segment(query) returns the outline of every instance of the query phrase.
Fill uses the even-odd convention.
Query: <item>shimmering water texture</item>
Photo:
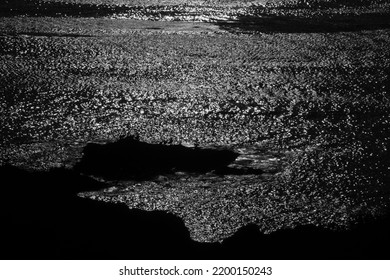
[[[224,244],[242,233],[276,235],[281,232],[306,226],[331,232],[349,232],[389,214],[390,154],[390,34],[387,1],[307,1],[294,4],[290,1],[254,1],[256,5],[223,3],[207,6],[177,3],[144,7],[118,4],[114,0],[102,7],[91,1],[76,1],[79,8],[54,0],[47,4],[30,3],[34,8],[27,13],[17,0],[0,19],[0,164],[4,167],[27,170],[54,188],[53,174],[73,174],[72,187],[79,200],[91,203],[112,202],[136,211],[156,211],[183,222],[192,241]],[[195,9],[192,20],[180,13]],[[61,10],[61,14],[51,14],[54,6]],[[163,14],[170,8],[173,14]],[[199,14],[208,20],[199,20]]]

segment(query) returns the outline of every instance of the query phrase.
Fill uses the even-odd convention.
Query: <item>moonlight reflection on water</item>
[[[183,248],[207,248],[212,251],[243,242],[247,235],[253,244],[266,237],[282,244],[286,236],[307,235],[301,227],[311,227],[339,245],[353,235],[355,241],[367,233],[365,226],[384,232],[384,228],[372,225],[388,214],[390,161],[389,42],[389,1],[368,1],[355,4],[349,1],[308,1],[294,5],[287,1],[282,5],[212,4],[206,7],[198,3],[148,6],[113,5],[97,5],[96,1],[71,4],[60,1],[18,1],[0,5],[0,57],[1,169],[21,177],[14,184],[23,190],[28,179],[45,187],[36,192],[22,191],[19,214],[30,209],[43,210],[27,201],[30,196],[53,210],[53,215],[59,215],[57,226],[66,220],[82,224],[77,212],[89,215],[88,209],[106,209],[105,217],[115,213],[123,219],[143,224],[142,216],[155,221],[154,214],[171,223],[173,232],[167,233],[164,238],[180,232]],[[78,206],[67,215],[50,201],[59,199],[59,205],[74,204]],[[42,218],[34,227],[39,232],[52,223]],[[91,218],[89,225],[99,230],[98,219]],[[32,217],[26,215],[21,227],[30,225]],[[56,178],[60,187],[51,195],[49,186],[55,187]],[[7,219],[10,228],[17,213]],[[366,254],[371,246],[360,244]],[[68,236],[57,231],[58,239]]]

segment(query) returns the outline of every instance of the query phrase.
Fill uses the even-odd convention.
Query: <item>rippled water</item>
[[[239,229],[249,224],[255,225],[260,232],[267,233],[308,225],[335,230],[347,230],[363,219],[375,218],[387,212],[389,203],[390,85],[390,62],[388,6],[384,2],[379,5],[348,5],[344,9],[328,5],[317,9],[306,5],[293,9],[289,7],[250,7],[240,8],[176,6],[168,7],[126,7],[56,4],[22,6],[23,1],[19,1],[2,11],[0,65],[1,161],[1,165],[11,165],[34,171],[48,171],[53,168],[67,169],[105,188],[80,194],[80,196],[108,202],[123,203],[132,209],[155,210],[171,213],[183,220],[193,239],[202,242],[219,242],[234,235]],[[232,22],[221,22],[209,29],[183,31],[181,23],[171,23],[168,33],[162,26],[127,20],[131,18],[159,20],[187,19],[210,21],[222,16]],[[149,29],[139,27],[147,24]]]

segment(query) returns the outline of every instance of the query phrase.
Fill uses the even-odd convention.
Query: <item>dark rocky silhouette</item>
[[[312,226],[301,226],[295,229],[283,230],[267,235],[260,233],[256,225],[249,225],[242,228],[233,236],[221,243],[205,244],[192,241],[182,221],[173,215],[159,211],[149,212],[129,209],[124,205],[107,203],[85,199],[76,196],[76,192],[101,188],[105,185],[71,171],[58,169],[48,172],[30,172],[4,165],[0,170],[2,185],[0,209],[1,223],[1,259],[252,259],[388,259],[390,250],[389,229],[390,219],[388,215],[380,219],[363,221],[350,231],[338,232],[323,229]]]
[[[32,173],[12,167],[6,166],[0,169],[1,177],[3,181],[1,199],[1,247],[0,258],[5,259],[140,259],[167,258],[189,258],[196,251],[195,242],[191,241],[187,230],[181,220],[173,215],[157,211],[149,212],[138,210],[130,210],[126,206],[94,201],[77,197],[76,193],[83,190],[100,188],[102,185],[70,171],[60,170],[54,170],[50,172],[36,172]]]
[[[388,259],[390,246],[390,216],[388,215],[376,220],[363,221],[348,231],[334,231],[310,225],[300,226],[294,229],[288,229],[282,230],[266,235],[260,233],[256,225],[249,225],[242,228],[233,236],[225,240],[222,244],[227,253],[234,252],[237,259],[243,259],[247,256],[256,256],[261,259],[369,259]]]
[[[204,173],[214,171],[222,173],[227,172],[233,172],[226,166],[236,159],[238,155],[232,151],[224,150],[189,148],[179,145],[172,145],[150,144],[129,137],[113,143],[103,144],[89,144],[85,147],[83,158],[75,167],[77,171],[110,179],[147,179],[160,174],[167,174],[179,171],[194,173]]]

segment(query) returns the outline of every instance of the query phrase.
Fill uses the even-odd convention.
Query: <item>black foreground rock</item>
[[[206,173],[211,171],[215,171],[221,173],[226,173],[229,169],[226,167],[237,158],[238,154],[231,151],[224,150],[189,148],[179,145],[163,145],[143,143],[133,138],[126,138],[113,143],[109,143],[104,145],[98,144],[88,144],[83,151],[83,158],[75,165],[75,169],[82,173],[99,176],[107,179],[126,180],[132,179],[143,180],[152,178],[159,175],[169,174],[178,171],[194,173]]]
[[[77,197],[77,192],[103,187],[100,183],[66,170],[57,170],[31,173],[16,168],[4,166],[0,168],[2,181],[1,218],[1,230],[2,249],[0,253],[0,259],[184,259],[232,259],[367,259],[387,259],[390,243],[388,237],[390,232],[388,215],[375,221],[365,221],[357,227],[347,232],[336,232],[310,226],[304,226],[291,230],[283,230],[267,235],[261,234],[256,225],[249,225],[241,229],[233,236],[220,243],[198,243],[191,240],[188,231],[181,220],[173,215],[158,211],[150,212],[129,209],[123,205],[103,203]]]

